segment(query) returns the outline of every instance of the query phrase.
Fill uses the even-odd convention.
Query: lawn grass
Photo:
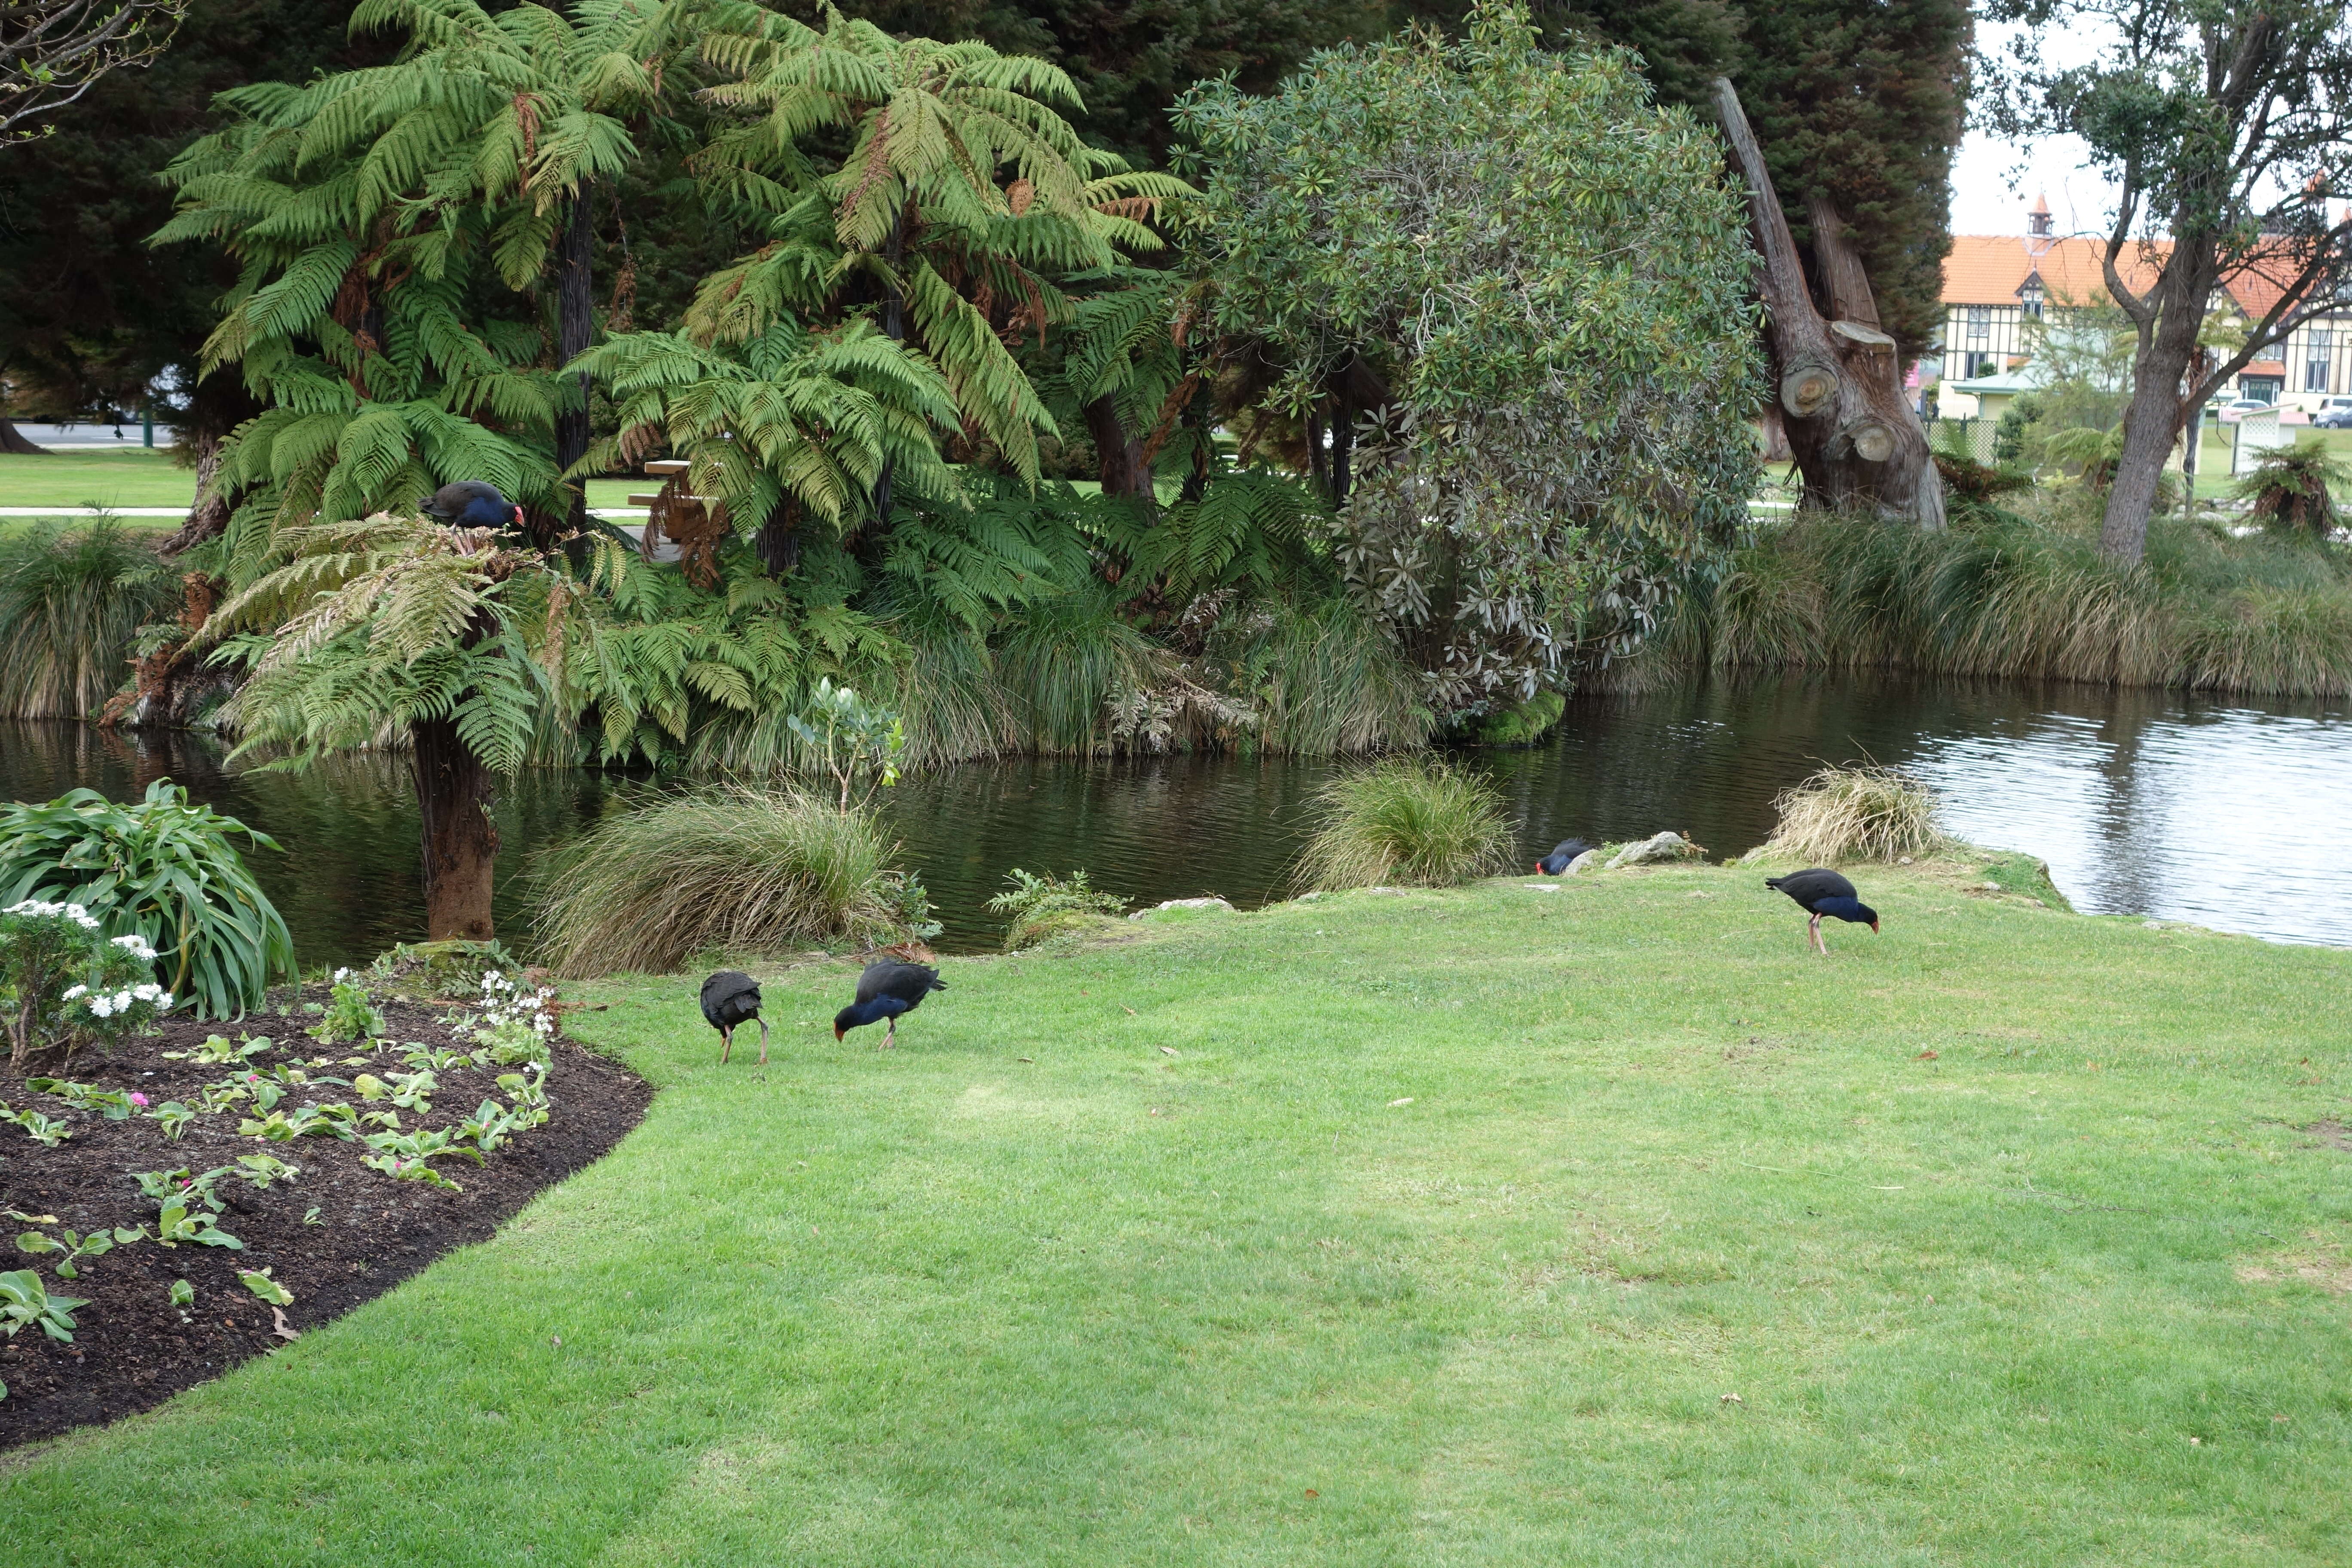
[[[1398,895],[1356,892],[1244,915],[1162,916],[1126,945],[943,965],[950,988],[905,1022],[895,1053],[830,1036],[846,966],[763,967],[775,1059],[721,1068],[688,977],[598,984],[572,1024],[663,1086],[645,1125],[612,1156],[404,1287],[152,1415],[0,1461],[0,1561],[26,1563],[1101,1564],[2338,1564],[2352,1558],[2341,1483],[2352,1448],[2349,1153],[2298,1129],[2345,1113],[2348,954],[2064,913],[1982,888],[1984,859],[1857,875],[1885,933],[1832,923],[1826,960],[1806,952],[1801,914],[1746,869],[1688,867]]]
[[[175,466],[167,451],[135,447],[83,454],[63,449],[47,456],[0,455],[0,507],[100,505],[109,507],[188,507],[194,503],[194,469]],[[647,493],[659,483],[640,478],[589,480],[589,503],[597,508],[623,508],[630,492]]]

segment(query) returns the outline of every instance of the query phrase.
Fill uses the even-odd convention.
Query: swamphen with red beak
[[[1535,869],[1540,873],[1556,876],[1563,873],[1577,858],[1595,847],[1580,837],[1571,837],[1558,844],[1551,852],[1538,861]]]
[[[842,1038],[847,1029],[887,1019],[888,1029],[879,1049],[894,1047],[897,1017],[916,1008],[929,992],[947,989],[934,967],[884,958],[869,964],[861,974],[853,1005],[837,1013],[834,1021],[836,1041]]]
[[[722,1066],[730,1058],[732,1030],[747,1021],[758,1020],[761,1030],[760,1065],[767,1063],[768,1026],[760,1015],[761,996],[759,985],[749,974],[734,971],[720,971],[710,975],[702,984],[699,999],[704,1017],[722,1037]]]
[[[1879,929],[1878,912],[1860,901],[1852,881],[1834,870],[1816,868],[1766,880],[1765,886],[1785,893],[1810,913],[1809,930],[1811,944],[1826,955],[1826,947],[1821,936],[1821,921],[1826,916],[1854,923],[1867,923],[1875,933]]]
[[[524,509],[509,502],[494,486],[481,481],[457,481],[445,485],[432,496],[419,499],[418,510],[446,526],[524,530]]]

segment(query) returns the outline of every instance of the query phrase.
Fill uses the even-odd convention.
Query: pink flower
[[[132,1091],[129,1096],[130,1101],[136,1106],[144,1107],[151,1103],[148,1098],[142,1093]]]

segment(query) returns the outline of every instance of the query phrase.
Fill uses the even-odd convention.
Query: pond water
[[[1524,825],[1530,859],[1559,837],[1626,838],[1674,827],[1725,858],[1769,836],[1772,796],[1822,763],[1867,758],[1916,770],[1944,791],[1948,829],[1974,842],[2041,856],[2078,909],[2179,919],[2275,940],[2352,945],[2352,717],[2341,705],[2237,702],[2058,685],[1795,676],[1709,682],[1640,697],[1579,700],[1553,741],[1538,750],[1468,753],[1496,778]],[[1216,892],[1245,907],[1284,896],[1308,795],[1329,774],[1329,763],[1181,757],[1118,762],[1029,759],[959,766],[908,779],[889,795],[887,807],[945,923],[941,951],[992,949],[1000,928],[983,907],[1009,868],[1090,871],[1097,885],[1144,902]],[[417,816],[402,764],[392,759],[344,759],[306,776],[223,769],[220,746],[204,736],[108,734],[75,723],[0,723],[0,797],[45,800],[79,784],[127,799],[161,775],[278,839],[285,853],[252,856],[257,876],[288,919],[305,965],[357,962],[422,931]],[[650,785],[628,775],[552,770],[529,773],[502,789],[499,924],[510,937],[525,931],[529,859]]]

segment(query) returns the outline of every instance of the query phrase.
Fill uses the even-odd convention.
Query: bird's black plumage
[[[520,510],[493,486],[483,481],[467,480],[446,484],[431,497],[420,498],[418,510],[444,524],[465,527],[511,528],[520,527]]]
[[[1556,876],[1563,873],[1577,858],[1596,847],[1579,837],[1572,837],[1560,842],[1537,863],[1536,869],[1540,873]]]
[[[842,1009],[834,1019],[836,1039],[842,1038],[847,1029],[887,1019],[889,1026],[884,1045],[895,1044],[895,1025],[898,1016],[915,1009],[929,993],[948,988],[934,967],[894,959],[879,959],[867,965],[861,974],[852,1005]]]
[[[710,975],[700,987],[700,1006],[706,1020],[722,1035],[722,1065],[730,1058],[732,1030],[749,1021],[759,1020],[761,1033],[761,1063],[764,1065],[767,1055],[768,1026],[761,1016],[761,994],[758,984],[750,975],[739,971],[719,971]]]
[[[1880,928],[1878,912],[1862,902],[1853,883],[1841,873],[1821,867],[1766,879],[1766,887],[1783,892],[1809,912],[1810,942],[1826,953],[1820,933],[1820,921],[1825,917],[1870,925],[1874,932]]]

